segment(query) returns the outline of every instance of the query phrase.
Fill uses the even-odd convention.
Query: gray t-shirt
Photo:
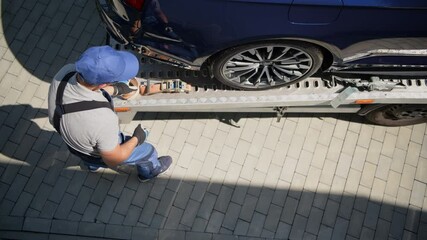
[[[61,135],[64,141],[72,148],[83,153],[99,156],[99,151],[112,151],[118,144],[119,123],[117,115],[111,109],[105,108],[96,109],[71,113],[63,115],[60,124]],[[103,95],[101,91],[92,91],[81,85],[77,81],[75,75],[69,79],[64,91],[63,104],[72,103],[82,101],[102,101],[109,102]],[[66,74],[75,70],[74,64],[68,64],[61,69],[54,77],[49,89],[48,104],[49,121],[53,126],[53,118],[55,107],[56,92],[60,82]]]

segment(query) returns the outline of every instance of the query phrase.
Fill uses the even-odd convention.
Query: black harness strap
[[[67,104],[63,104],[63,96],[65,88],[67,84],[70,79],[76,72],[71,72],[66,74],[59,85],[57,91],[55,103],[56,103],[56,106],[53,117],[54,127],[59,134],[60,132],[60,122],[62,115],[81,111],[85,111],[100,108],[109,108],[113,111],[113,107],[110,102],[92,101],[84,101]]]

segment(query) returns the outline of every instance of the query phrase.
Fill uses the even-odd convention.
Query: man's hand
[[[112,86],[114,89],[113,96],[116,96],[125,94],[130,93],[138,89],[135,89],[135,87],[131,86],[130,85],[123,82],[120,82],[112,84]]]
[[[138,140],[138,145],[140,145],[145,141],[148,136],[148,131],[147,129],[143,129],[141,126],[141,124],[139,124],[135,129],[133,134],[132,137],[136,137]]]

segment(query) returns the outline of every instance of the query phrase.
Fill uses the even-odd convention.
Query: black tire
[[[402,104],[400,105],[385,105],[374,110],[365,115],[366,119],[371,122],[379,125],[390,126],[402,126],[413,125],[427,122],[427,105],[417,104],[412,104],[408,105]]]
[[[212,68],[214,77],[226,85],[239,89],[246,90],[263,90],[287,86],[293,84],[306,78],[317,72],[321,66],[323,59],[323,54],[316,46],[302,42],[280,41],[269,41],[269,42],[250,44],[236,47],[226,50],[215,58],[212,64]]]

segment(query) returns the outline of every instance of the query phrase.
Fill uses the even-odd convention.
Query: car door
[[[292,5],[289,12],[289,21],[294,24],[298,24],[321,25],[328,24],[337,20],[341,12],[343,4],[342,0],[293,0]]]

